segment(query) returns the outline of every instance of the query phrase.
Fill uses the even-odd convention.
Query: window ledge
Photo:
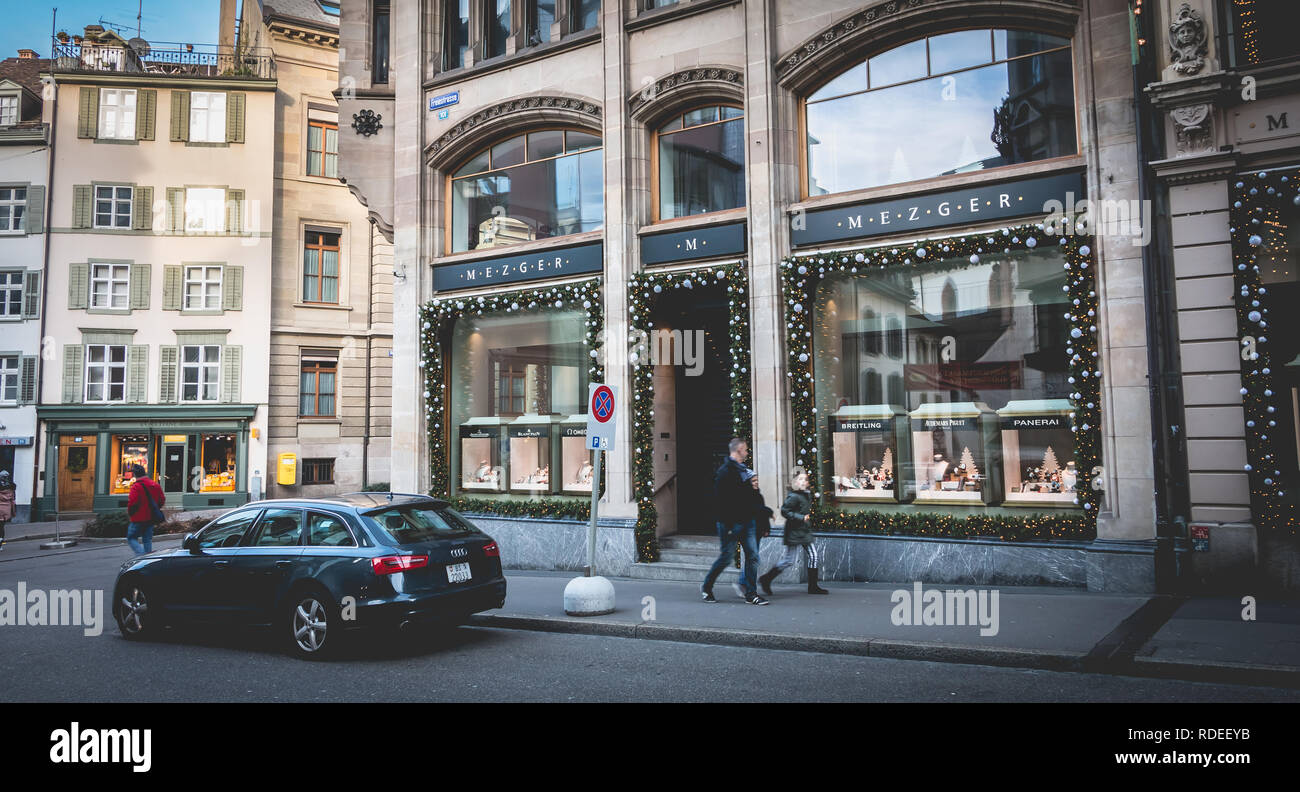
[[[749,211],[744,206],[734,209],[724,210],[683,217],[657,221],[639,228],[637,234],[641,236],[672,231],[699,228],[747,220]]]
[[[691,2],[680,2],[671,6],[639,12],[635,18],[624,24],[626,32],[634,32],[692,16],[719,8],[737,4],[741,0],[695,0]]]
[[[184,142],[187,147],[208,148],[228,148],[232,144],[229,142],[187,141]]]
[[[226,311],[219,309],[182,309],[179,310],[180,315],[185,316],[222,316]]]
[[[328,417],[298,416],[297,421],[301,424],[332,425],[330,424],[342,425],[343,421],[341,418],[333,417]]]
[[[544,239],[515,245],[498,247],[489,249],[467,251],[451,254],[433,259],[432,264],[437,265],[473,261],[517,255],[526,255],[603,240],[604,228],[598,230]]]
[[[93,142],[96,144],[132,145],[138,145],[140,140],[134,139],[101,138],[100,138],[95,138]]]
[[[342,311],[350,311],[354,310],[352,306],[346,305],[323,303],[301,302],[295,302],[292,306],[296,308],[315,309],[320,309]]]
[[[798,212],[872,201],[885,198],[917,194],[970,185],[993,183],[1049,173],[1072,170],[1085,167],[1086,161],[1080,154],[960,174],[956,174],[828,195],[808,197],[789,206],[785,212],[792,215]]]
[[[477,62],[474,65],[440,72],[424,83],[423,88],[427,90],[464,81],[507,68],[512,68],[522,63],[567,51],[600,40],[600,27],[597,27],[563,36],[559,41],[529,47],[511,54]]]

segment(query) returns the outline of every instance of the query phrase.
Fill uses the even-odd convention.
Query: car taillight
[[[380,575],[391,574],[428,566],[429,557],[425,555],[401,555],[399,556],[390,556],[376,557],[371,559],[372,568],[375,574]]]
[[[484,546],[483,547],[483,552],[486,557],[500,557],[500,549],[496,542],[491,542]]]

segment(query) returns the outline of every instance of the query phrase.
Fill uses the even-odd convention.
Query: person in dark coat
[[[153,532],[156,522],[153,505],[160,513],[165,502],[165,496],[158,484],[147,476],[147,470],[139,463],[131,465],[130,469],[133,477],[128,496],[128,517],[130,524],[127,533],[127,542],[136,554],[151,553]]]
[[[812,509],[807,473],[801,470],[796,470],[792,479],[792,486],[781,508],[781,513],[786,519],[784,531],[784,552],[778,563],[758,580],[765,593],[771,594],[771,583],[785,569],[794,564],[801,548],[804,554],[807,571],[807,591],[811,594],[828,594],[829,592],[818,585],[818,568],[819,556],[809,521]]]
[[[715,473],[715,510],[717,534],[720,542],[720,553],[710,569],[701,588],[702,600],[707,603],[717,602],[712,589],[719,575],[733,559],[737,543],[744,549],[745,564],[741,579],[745,602],[756,605],[765,605],[769,602],[758,593],[755,587],[758,565],[758,547],[755,517],[761,505],[761,497],[758,493],[758,480],[744,464],[748,457],[748,443],[740,438],[733,438],[729,444],[729,456]]]

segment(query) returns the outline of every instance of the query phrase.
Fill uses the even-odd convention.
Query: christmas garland
[[[884,513],[839,511],[822,502],[821,475],[812,475],[814,501],[813,530],[954,537],[980,535],[1011,539],[1095,538],[1100,482],[1100,372],[1097,347],[1095,268],[1089,237],[1075,233],[1067,218],[1057,218],[1046,223],[912,243],[907,245],[788,257],[781,262],[788,363],[787,371],[797,463],[815,473],[833,464],[819,443],[813,362],[813,310],[819,284],[827,275],[911,268],[937,260],[966,259],[971,267],[979,264],[981,256],[1033,249],[1042,244],[1059,244],[1065,260],[1068,299],[1066,351],[1069,364],[1075,454],[1083,486],[1076,488],[1076,501],[1083,511],[1056,514],[952,516],[909,512]]]
[[[729,264],[670,272],[644,272],[633,276],[628,286],[630,322],[635,333],[630,334],[629,362],[632,367],[632,399],[633,455],[632,459],[633,495],[637,503],[636,540],[639,561],[648,562],[658,561],[657,514],[654,503],[654,415],[653,360],[643,343],[655,331],[651,316],[659,296],[668,290],[725,287],[728,295],[729,317],[729,348],[732,365],[730,376],[733,436],[749,438],[752,430],[752,401],[749,346],[750,342],[747,270],[744,261]]]
[[[472,297],[435,297],[421,308],[421,358],[419,365],[424,371],[425,388],[424,393],[430,469],[430,495],[447,498],[450,494],[449,426],[444,426],[446,408],[449,403],[444,363],[444,349],[456,320],[463,316],[553,311],[579,305],[586,311],[584,343],[592,360],[589,370],[590,381],[603,381],[604,367],[600,353],[603,329],[603,308],[601,302],[601,277],[566,284],[502,292]],[[580,499],[546,498],[528,499],[459,498],[454,502],[472,504],[466,508],[475,511],[513,516],[562,517],[589,517],[589,506]],[[462,385],[467,385],[469,372],[461,372],[458,378]],[[604,490],[604,475],[599,487]]]
[[[1247,460],[1244,469],[1248,475],[1253,505],[1253,516],[1257,527],[1296,535],[1300,527],[1294,495],[1289,500],[1281,486],[1283,480],[1272,435],[1279,409],[1272,366],[1288,362],[1272,360],[1268,325],[1269,305],[1272,301],[1262,280],[1260,265],[1263,255],[1274,256],[1285,246],[1286,225],[1281,220],[1283,208],[1288,204],[1300,207],[1300,169],[1291,168],[1242,177],[1234,186],[1236,194],[1231,211],[1231,231],[1235,269],[1234,295],[1241,349],[1241,374]],[[1284,311],[1294,306],[1280,306]]]

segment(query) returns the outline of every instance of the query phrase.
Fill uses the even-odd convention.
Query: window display
[[[236,443],[233,435],[204,435],[201,442],[201,464],[203,468],[201,492],[233,492],[236,488]]]
[[[997,488],[996,415],[983,403],[965,402],[961,403],[932,403],[923,405],[911,413],[917,502],[997,502]]]
[[[537,415],[524,415],[517,419],[508,427],[509,449],[510,489],[514,491],[546,493],[550,491],[550,426],[541,422],[548,419]]]
[[[1073,434],[1065,423],[1063,436],[1019,435],[1014,460],[1018,472],[1003,471],[1001,418],[1023,408],[1045,411],[1048,418],[1070,412],[1066,319],[1068,297],[1062,252],[1055,249],[1035,249],[940,260],[904,267],[829,275],[819,284],[814,308],[819,318],[813,340],[816,406],[829,440],[830,465],[823,465],[821,487],[839,501],[867,500],[979,506],[1000,504],[1005,496],[1028,494],[1024,467],[1042,468],[1050,444],[1063,479],[1074,456]],[[884,421],[896,410],[908,413],[906,441],[894,440],[891,468],[897,483],[893,497],[874,493],[886,451],[884,425],[874,438],[858,434],[855,422],[867,416]],[[1073,507],[1073,498],[1050,498],[1050,473],[1045,493],[1035,488],[1029,500]]]
[[[562,485],[563,492],[590,493],[593,485],[593,469],[590,452],[586,447],[586,418],[582,415],[572,415],[561,422],[559,432],[560,436],[561,470],[563,474]]]
[[[115,466],[111,493],[116,494],[127,494],[134,479],[129,467],[134,464],[139,464],[149,470],[149,436],[113,436],[111,451]]]
[[[1006,498],[1006,505],[1073,504],[1079,471],[1073,458],[1074,446],[1070,415],[1072,408],[1068,400],[1054,399],[1050,400],[1016,400],[999,410]]]
[[[901,406],[883,404],[863,406],[844,405],[830,419],[831,443],[833,458],[834,497],[841,500],[879,500],[890,501],[905,500],[898,496],[908,489],[902,485],[907,480],[903,467],[910,456],[910,439],[907,429],[906,411]]]
[[[452,477],[459,480],[463,490],[527,494],[553,492],[552,477],[556,449],[550,440],[559,434],[551,429],[566,416],[579,419],[585,432],[585,396],[587,388],[589,353],[581,341],[585,336],[585,312],[578,310],[523,314],[511,313],[460,318],[453,329],[451,351],[454,386],[451,390],[451,425],[460,427],[460,442],[452,447]],[[564,476],[575,475],[566,460]],[[564,490],[577,490],[566,481],[561,483]]]

